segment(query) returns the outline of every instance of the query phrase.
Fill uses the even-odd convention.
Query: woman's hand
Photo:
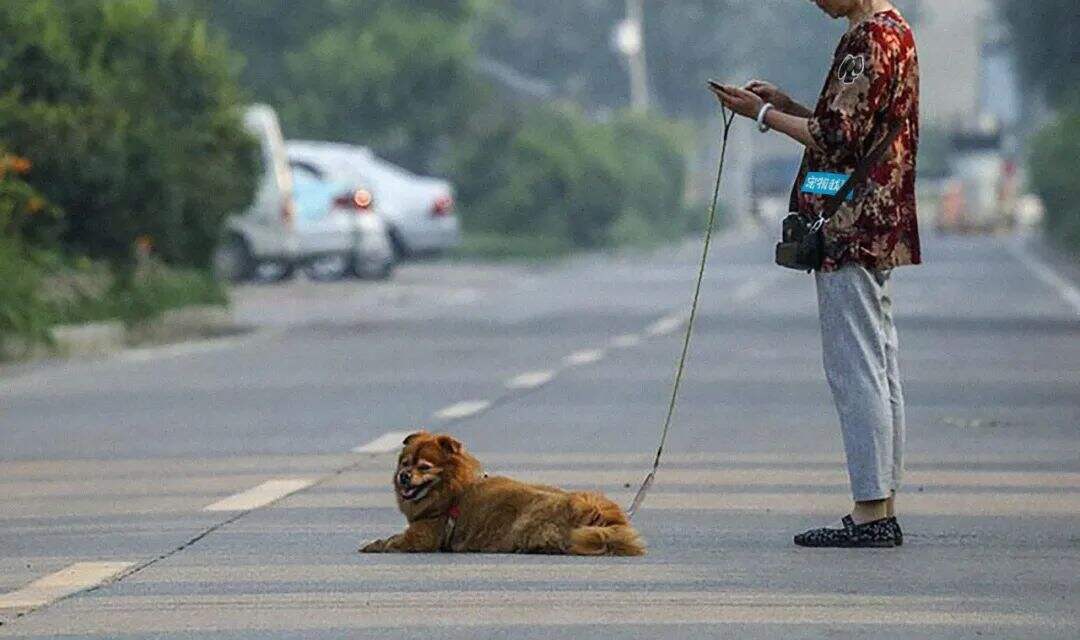
[[[710,88],[724,106],[738,114],[751,119],[756,119],[765,103],[761,97],[747,90],[731,85],[710,85]]]
[[[791,113],[794,102],[790,97],[781,91],[774,84],[760,80],[753,80],[746,84],[744,89],[760,97],[763,101],[771,103],[779,110],[786,113]]]

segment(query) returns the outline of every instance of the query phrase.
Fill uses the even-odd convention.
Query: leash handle
[[[676,375],[659,445],[652,469],[646,477],[626,512],[628,519],[632,519],[655,481],[655,475],[658,470],[673,416],[688,354],[697,313],[703,281],[710,249],[724,167],[729,135],[736,115],[721,104],[723,131],[718,171],[705,231],[703,251],[682,350],[677,369]]]

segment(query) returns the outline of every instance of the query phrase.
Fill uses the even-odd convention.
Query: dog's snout
[[[411,480],[410,475],[408,471],[401,471],[398,475],[398,481],[399,485],[404,486],[408,486]]]

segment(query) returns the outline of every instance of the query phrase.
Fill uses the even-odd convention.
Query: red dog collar
[[[456,520],[460,518],[461,512],[459,506],[455,505],[450,507],[448,512],[450,517],[451,518]]]

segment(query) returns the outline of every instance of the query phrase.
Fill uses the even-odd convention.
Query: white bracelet
[[[769,110],[776,108],[772,103],[765,103],[762,107],[756,119],[759,131],[763,133],[768,132],[771,128],[765,122],[765,118]]]

